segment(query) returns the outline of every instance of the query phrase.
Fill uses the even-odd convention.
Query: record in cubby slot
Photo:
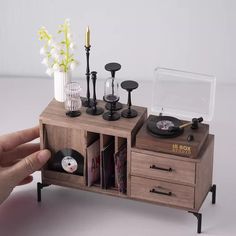
[[[55,171],[64,172],[81,176],[83,176],[84,168],[84,157],[77,151],[72,149],[66,148],[65,149],[59,150],[55,155],[50,161],[49,166],[50,169]]]
[[[147,129],[149,132],[151,134],[158,137],[163,138],[173,138],[178,136],[182,134],[184,130],[185,129],[178,129],[172,130],[171,127],[178,127],[182,124],[181,120],[178,119],[174,117],[168,116],[153,116],[153,115],[149,117],[147,121]]]

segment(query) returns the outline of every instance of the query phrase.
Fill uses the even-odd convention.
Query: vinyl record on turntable
[[[183,133],[183,129],[179,129],[171,131],[170,128],[173,127],[179,127],[182,123],[180,120],[174,117],[168,116],[151,116],[153,117],[149,117],[147,121],[147,128],[150,134],[163,138],[171,138],[176,137],[182,134]]]
[[[78,175],[83,176],[84,164],[84,158],[80,153],[75,150],[67,148],[59,151],[55,154],[54,158],[51,159],[50,168],[51,169],[56,171],[65,172]]]

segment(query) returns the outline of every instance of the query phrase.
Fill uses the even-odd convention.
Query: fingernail
[[[51,155],[50,151],[46,149],[41,151],[40,151],[37,156],[38,159],[40,163],[44,164],[45,163],[48,161]]]

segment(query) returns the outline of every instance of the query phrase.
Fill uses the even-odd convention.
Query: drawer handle
[[[164,195],[171,196],[172,194],[172,192],[168,191],[170,192],[165,192],[159,191],[153,188],[153,189],[150,190],[151,194],[152,193]]]
[[[165,168],[159,167],[155,165],[151,165],[150,168],[152,169],[165,171],[170,172],[174,171],[171,169],[173,168]]]

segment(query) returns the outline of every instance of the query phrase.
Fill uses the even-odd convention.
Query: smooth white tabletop
[[[36,184],[40,179],[40,173],[36,172],[32,183],[26,186],[16,187],[10,198],[0,206],[0,236],[24,236],[51,235],[55,236],[76,235],[88,236],[92,235],[103,236],[133,235],[137,236],[150,235],[176,235],[187,236],[196,234],[197,221],[194,216],[183,211],[150,204],[71,189],[55,186],[51,186],[42,190],[42,202],[37,204],[36,191]],[[236,123],[234,119],[236,114],[235,97],[236,85],[217,84],[215,116],[211,124],[211,133],[215,134],[214,176],[213,182],[217,184],[217,205],[211,205],[211,195],[209,194],[201,209],[203,214],[202,235],[218,235],[223,236],[236,235],[235,216],[236,209],[235,205],[236,193],[235,185],[236,173],[235,168],[236,160],[235,156],[236,150],[235,134],[236,130]],[[1,109],[0,124],[0,134],[30,127],[37,124],[39,115],[53,97],[53,83],[52,79],[22,78],[0,78],[0,105]],[[151,82],[140,83],[140,87],[133,95],[133,104],[150,107],[152,86]],[[98,84],[98,98],[101,98],[103,91],[103,82]],[[127,102],[127,93],[122,91],[121,96],[121,102]],[[85,81],[81,81],[82,87],[85,88]]]

